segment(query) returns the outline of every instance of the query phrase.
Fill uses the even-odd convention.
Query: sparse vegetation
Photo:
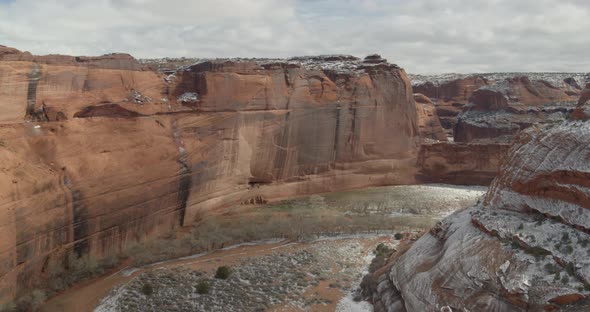
[[[544,215],[540,214],[535,214],[534,218],[534,222],[535,221],[537,226],[540,226],[543,222],[545,219]]]
[[[544,267],[547,272],[551,274],[554,274],[558,272],[558,269],[555,265],[551,263],[546,263]]]
[[[142,293],[147,296],[151,296],[154,292],[153,286],[149,283],[146,283],[142,286],[141,291]]]
[[[567,232],[563,232],[562,234],[561,241],[564,242],[568,242],[570,241],[569,234]]]
[[[208,294],[210,289],[210,286],[208,282],[206,281],[202,281],[197,284],[196,289],[197,293],[202,295],[204,294]]]
[[[539,246],[535,246],[527,248],[525,250],[526,253],[535,256],[539,261],[539,259],[551,254],[550,252]]]
[[[36,289],[25,295],[21,296],[17,299],[16,304],[10,306],[16,311],[36,311],[47,298],[46,293],[42,290]],[[11,311],[10,309],[5,311]]]
[[[3,312],[11,312],[16,310],[16,305],[14,302],[10,301],[3,304],[0,304],[0,311]]]
[[[562,284],[567,284],[569,281],[569,277],[566,275],[564,275],[561,279]]]
[[[575,272],[575,266],[573,262],[569,262],[565,267],[566,272],[571,276],[574,276]]]
[[[401,233],[396,233],[394,236],[394,237],[396,240],[400,240],[405,236]]]
[[[215,278],[222,279],[226,279],[230,277],[231,273],[231,269],[227,266],[219,266],[216,271]]]
[[[376,257],[380,257],[387,256],[394,250],[388,246],[383,243],[380,243],[376,248],[373,253],[374,253]]]

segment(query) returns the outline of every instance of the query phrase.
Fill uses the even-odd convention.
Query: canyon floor
[[[373,256],[376,246],[382,243],[394,249],[399,241],[394,238],[395,233],[421,232],[454,211],[473,205],[485,191],[484,187],[442,185],[429,185],[381,187],[311,196],[271,203],[234,206],[216,216],[205,219],[197,226],[200,238],[204,240],[203,231],[208,233],[207,240],[223,236],[227,241],[236,240],[231,234],[222,234],[234,227],[240,227],[240,231],[233,234],[265,240],[233,245],[217,250],[143,265],[131,261],[110,275],[89,281],[55,297],[45,304],[43,311],[214,311],[371,311],[371,305],[365,302],[353,302],[352,297]],[[215,270],[220,266],[229,266],[233,273],[225,280],[214,278]],[[198,294],[197,287],[204,280],[209,286],[209,293]],[[142,290],[148,283],[154,290],[148,297]],[[294,232],[294,236],[283,235],[290,231]],[[283,238],[270,239],[280,234]],[[276,229],[277,225],[288,229]],[[251,230],[258,235],[249,235]]]

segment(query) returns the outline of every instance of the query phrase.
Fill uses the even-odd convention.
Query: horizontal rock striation
[[[545,310],[584,311],[590,308],[590,257],[590,220],[588,210],[590,206],[590,168],[587,161],[590,156],[590,123],[580,121],[569,121],[562,124],[543,129],[531,128],[521,134],[518,144],[510,150],[508,158],[483,201],[476,206],[451,215],[415,242],[411,248],[397,257],[386,275],[389,290],[379,291],[387,295],[388,311],[540,311]]]
[[[463,185],[489,185],[497,175],[501,165],[505,160],[506,155],[511,145],[507,143],[475,143],[469,144],[463,143],[441,142],[422,143],[418,156],[417,166],[418,168],[417,180],[421,183],[445,183]]]
[[[64,263],[65,255],[88,256],[100,260],[120,253],[136,243],[199,220],[203,214],[219,213],[232,204],[378,185],[415,183],[416,161],[419,145],[418,117],[410,83],[404,71],[375,55],[363,60],[347,56],[329,56],[280,60],[209,60],[168,74],[151,70],[126,55],[109,55],[101,57],[36,56],[10,48],[0,47],[0,158],[0,280],[0,301],[8,300],[24,290],[37,287],[49,277],[52,265]]]
[[[453,135],[455,141],[461,142],[482,141],[494,141],[507,142],[513,140],[516,133],[533,124],[559,121],[563,121],[567,114],[571,113],[580,94],[583,86],[590,78],[587,74],[563,73],[506,73],[500,74],[488,73],[484,74],[465,75],[451,74],[435,76],[427,76],[413,75],[412,79],[414,92],[420,92],[431,98],[436,107],[441,123],[449,136]]]
[[[454,131],[454,140],[458,142],[469,142],[481,140],[490,140],[508,142],[512,141],[518,132],[533,125],[542,124],[561,123],[572,112],[581,93],[581,89],[574,78],[567,78],[555,85],[544,80],[531,80],[525,76],[515,76],[491,85],[482,87],[472,93],[468,104],[458,116]]]

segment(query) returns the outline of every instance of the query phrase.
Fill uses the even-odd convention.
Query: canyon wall
[[[452,74],[428,76],[412,75],[414,92],[422,93],[431,99],[434,103],[442,125],[449,136],[453,136],[455,142],[503,142],[508,143],[513,141],[516,134],[523,129],[535,124],[562,122],[573,109],[584,85],[590,78],[587,74],[563,73],[484,73],[471,75]]]
[[[417,93],[418,94],[414,94],[414,99],[416,103],[416,107],[418,116],[418,124],[421,138],[429,140],[447,141],[447,137],[442,126],[435,106],[429,98],[421,94]]]
[[[418,183],[445,183],[463,185],[489,185],[496,176],[501,165],[505,160],[506,155],[511,145],[506,143],[489,144],[471,143],[473,144],[445,142],[430,142],[422,144],[418,155],[417,168],[418,168],[417,179]]]
[[[590,252],[589,218],[590,170],[588,163],[590,156],[590,124],[586,121],[567,121],[562,124],[543,128],[533,127],[521,133],[518,143],[510,150],[508,158],[483,201],[474,207],[456,213],[443,220],[408,248],[399,251],[386,269],[373,278],[379,282],[369,299],[376,303],[376,311],[540,311],[544,310],[585,311],[590,308],[590,265],[588,256]]]
[[[4,239],[0,243],[0,301],[12,298],[20,292],[35,287],[49,276],[49,268],[69,254],[100,259],[119,254],[130,245],[197,221],[206,213],[219,213],[228,205],[257,198],[273,199],[370,186],[415,183],[417,153],[419,148],[418,118],[410,82],[402,69],[375,56],[362,60],[346,56],[338,56],[282,60],[212,61],[200,63],[168,75],[147,69],[127,54],[115,54],[98,57],[37,56],[0,46],[0,158],[0,233]]]

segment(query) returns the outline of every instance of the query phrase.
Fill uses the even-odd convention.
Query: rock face
[[[585,311],[589,309],[590,283],[590,215],[588,211],[590,194],[590,148],[590,122],[569,121],[543,130],[531,128],[522,134],[518,143],[512,148],[499,176],[494,181],[484,201],[472,208],[453,214],[415,242],[409,250],[400,252],[389,270],[381,277],[378,295],[380,304],[375,311],[540,311],[544,310]]]
[[[489,80],[481,76],[472,76],[438,83],[428,81],[422,84],[415,85],[413,88],[414,92],[422,94],[434,100],[434,103],[442,125],[447,130],[447,134],[452,135],[452,130],[456,122],[456,116],[461,113],[462,109],[469,101],[469,99],[474,91],[491,83]]]
[[[544,80],[531,80],[525,76],[518,76],[475,90],[469,100],[470,104],[464,107],[464,112],[458,116],[454,131],[454,140],[458,142],[469,142],[481,140],[490,140],[510,143],[518,132],[533,125],[550,123],[561,123],[573,111],[581,90],[574,79],[566,79],[556,86]]]
[[[421,138],[423,138],[441,141],[447,141],[446,135],[440,123],[439,118],[437,114],[435,106],[429,98],[421,94],[414,94],[414,99],[416,103],[416,108],[418,116],[418,124]]]
[[[0,158],[0,235],[0,301],[12,298],[18,291],[35,287],[47,274],[48,265],[59,263],[67,252],[100,259],[117,254],[132,244],[169,231],[177,226],[190,224],[206,213],[218,213],[226,206],[255,199],[263,200],[378,185],[415,183],[415,167],[419,137],[417,114],[410,83],[402,69],[374,56],[363,61],[350,56],[330,56],[284,60],[238,61],[206,61],[169,75],[149,70],[127,55],[109,55],[101,57],[38,56],[5,47],[0,47]]]
[[[587,84],[581,95],[577,105],[576,108],[572,114],[572,119],[579,120],[589,120],[590,118],[590,84]]]
[[[493,179],[497,176],[500,166],[504,161],[511,144],[501,143],[488,144],[478,143],[467,144],[463,143],[442,142],[422,143],[419,153],[417,165],[419,171],[417,177],[418,182],[423,183],[446,183],[462,185],[489,185]]]
[[[522,129],[534,124],[561,121],[565,120],[565,115],[571,112],[581,92],[581,88],[578,82],[588,81],[588,75],[578,74],[543,73],[515,74],[508,73],[502,74],[453,75],[439,76],[412,76],[414,85],[414,92],[420,92],[431,98],[435,104],[442,125],[446,130],[448,135],[453,135],[456,142],[469,142],[479,140],[507,142],[514,139],[514,135]]]

